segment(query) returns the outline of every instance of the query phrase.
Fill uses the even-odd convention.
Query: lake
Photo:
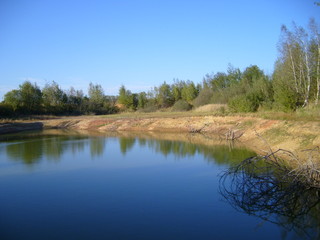
[[[2,136],[0,143],[0,239],[292,239],[317,238],[319,230],[319,204],[313,204],[303,217],[275,212],[271,209],[256,209],[250,212],[244,210],[243,202],[233,202],[229,200],[242,192],[223,192],[221,185],[221,177],[228,168],[256,154],[244,148],[227,145],[212,145],[191,143],[192,136],[185,135],[182,141],[172,140],[169,136],[161,137],[126,135],[105,135],[101,133],[85,133],[57,130],[48,130],[39,132],[31,132]],[[223,184],[230,184],[228,178]],[[211,138],[204,136],[209,143]],[[297,226],[297,220],[303,224]],[[249,208],[256,203],[251,202]]]

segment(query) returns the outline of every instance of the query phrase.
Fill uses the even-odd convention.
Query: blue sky
[[[165,81],[172,84],[174,78],[201,82],[206,73],[226,71],[229,63],[243,70],[251,64],[256,64],[267,73],[271,75],[277,55],[277,47],[282,23],[290,27],[293,20],[299,25],[306,27],[311,16],[320,24],[320,7],[314,6],[314,0],[237,0],[222,1],[206,0],[126,0],[83,1],[78,0],[0,0],[0,101],[6,91],[18,88],[23,81],[28,80],[35,82],[42,88],[46,82],[56,81],[65,90],[72,86],[87,93],[87,89],[90,82],[101,84],[106,94],[117,94],[121,83],[133,92],[147,91]]]

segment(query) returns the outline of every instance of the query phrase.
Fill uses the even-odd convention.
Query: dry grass
[[[204,105],[199,107],[194,110],[196,112],[219,112],[227,110],[227,104],[206,104],[208,105]],[[222,110],[223,109],[225,110]]]

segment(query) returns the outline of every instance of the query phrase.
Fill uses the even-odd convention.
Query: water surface
[[[219,187],[220,176],[228,167],[255,154],[249,150],[227,146],[211,146],[192,144],[187,141],[158,140],[140,137],[103,136],[54,130],[49,131],[10,135],[1,138],[0,147],[0,239],[240,239],[288,239],[294,236],[301,238],[295,232],[255,216],[238,211],[220,194]]]

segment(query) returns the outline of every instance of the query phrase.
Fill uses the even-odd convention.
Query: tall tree
[[[311,60],[313,64],[312,65],[312,72],[313,72],[315,76],[316,88],[315,99],[315,103],[318,104],[320,95],[320,32],[319,27],[315,21],[315,19],[311,17],[309,24],[310,31],[311,37],[311,47],[310,47],[312,58]]]
[[[195,85],[192,81],[187,81],[185,85],[184,86],[181,91],[181,95],[182,99],[190,103],[197,97],[199,93],[198,90]]]
[[[97,105],[102,105],[104,100],[104,92],[102,86],[98,84],[94,85],[92,82],[89,84],[88,93],[90,102],[91,102]]]
[[[146,105],[148,101],[147,97],[147,93],[145,92],[140,92],[138,95],[138,108],[144,108]]]
[[[310,61],[308,49],[308,37],[306,31],[295,24],[293,26],[293,31],[290,31],[284,24],[281,28],[281,35],[279,47],[280,56],[276,64],[276,68],[274,76],[274,83],[277,85],[274,87],[275,93],[275,99],[281,99],[285,100],[287,94],[288,101],[296,100],[295,104],[291,103],[290,106],[298,106],[300,105],[305,106],[309,103],[311,84],[311,80]],[[279,86],[280,81],[285,86]],[[282,89],[287,89],[284,91],[280,90]],[[294,93],[295,97],[292,97]]]
[[[26,81],[21,85],[19,87],[21,103],[21,106],[26,113],[38,113],[41,111],[42,95],[41,91],[37,85],[32,83],[28,81]]]
[[[132,94],[131,91],[126,89],[124,85],[122,85],[119,90],[119,92],[118,103],[124,105],[126,109],[136,110],[136,109],[138,105],[138,95],[136,94]]]
[[[159,106],[164,107],[171,107],[174,102],[173,94],[172,94],[170,85],[169,85],[165,82],[162,84],[157,88],[155,88],[156,96],[156,100]]]
[[[8,92],[7,92],[4,97],[4,102],[12,107],[12,108],[15,112],[22,103],[21,100],[21,95],[19,90],[12,90]]]
[[[42,91],[43,98],[43,102],[45,105],[46,106],[51,106],[55,107],[57,106],[61,106],[62,104],[67,102],[67,96],[55,81],[51,81],[53,82],[50,84],[46,84]]]

